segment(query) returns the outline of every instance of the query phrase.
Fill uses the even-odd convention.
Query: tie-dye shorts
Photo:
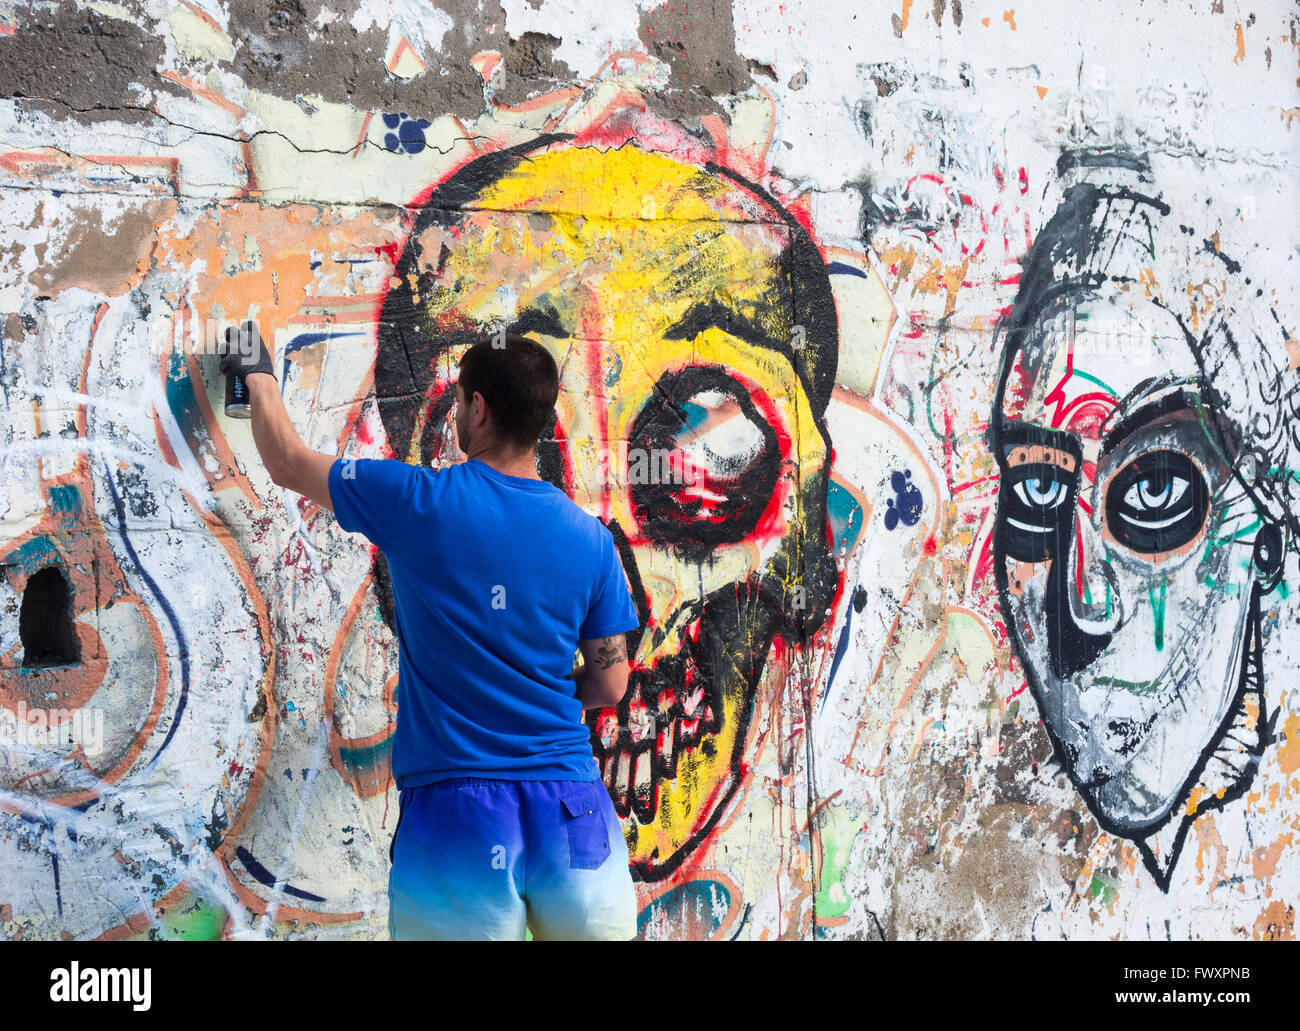
[[[520,781],[474,778],[457,778],[401,791],[398,823],[390,849],[389,930],[393,940],[478,939],[522,940],[527,927],[535,939],[628,940],[636,934],[636,897],[628,866],[628,851],[611,801],[601,781]]]

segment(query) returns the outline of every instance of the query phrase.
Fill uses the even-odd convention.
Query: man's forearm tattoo
[[[608,669],[618,663],[627,660],[625,641],[623,635],[603,638],[598,648],[597,657],[601,669]]]

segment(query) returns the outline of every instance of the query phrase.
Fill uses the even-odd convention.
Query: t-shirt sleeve
[[[601,557],[596,587],[591,605],[579,632],[579,640],[593,640],[627,632],[635,629],[641,624],[629,590],[626,575],[609,531],[601,525]]]
[[[412,500],[421,469],[394,459],[339,459],[330,467],[329,478],[330,499],[339,526],[349,532],[361,532],[382,550],[389,551],[397,546],[411,525]]]

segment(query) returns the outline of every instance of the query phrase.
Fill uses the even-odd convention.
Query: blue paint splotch
[[[887,501],[887,510],[884,518],[886,529],[892,531],[901,523],[906,526],[914,526],[919,522],[923,509],[923,498],[921,492],[911,480],[910,470],[906,469],[901,472],[895,471],[891,477],[891,486],[896,496]]]

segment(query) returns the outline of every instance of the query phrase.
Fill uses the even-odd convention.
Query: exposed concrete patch
[[[504,60],[492,84],[495,95],[507,103],[515,103],[532,93],[573,78],[569,67],[552,56],[561,38],[532,31],[513,41],[504,33],[506,15],[497,0],[444,0],[436,6],[454,22],[443,38],[440,51],[419,54],[429,68],[407,80],[389,73],[386,64],[389,47],[388,30],[374,27],[359,32],[351,23],[350,12],[329,4],[333,18],[322,16],[327,5],[313,0],[277,0],[271,5],[238,0],[230,6],[230,36],[235,47],[234,70],[251,87],[280,97],[317,96],[364,110],[391,112],[403,111],[426,118],[450,114],[473,118],[487,109],[482,80],[470,59],[481,51],[501,51]]]
[[[76,287],[111,296],[120,295],[130,288],[154,246],[158,225],[174,211],[174,201],[151,201],[125,209],[115,222],[106,224],[99,209],[88,207],[80,218],[75,232],[71,233],[54,253],[47,253],[41,265],[31,274],[30,281],[42,296],[53,297],[66,288]]]
[[[1037,849],[1021,835],[1025,810],[1013,804],[989,807],[981,813],[981,832],[965,841],[962,849],[948,852],[939,866],[922,862],[909,865],[898,877],[893,910],[893,931],[897,940],[1006,938],[1023,934],[1025,914],[1041,907],[1040,873],[1054,865],[1054,857]]]
[[[527,98],[529,94],[553,88],[558,80],[571,80],[575,77],[568,65],[552,55],[563,39],[553,35],[535,32],[525,32],[519,39],[510,41],[503,57],[501,83],[493,89],[498,98],[510,105],[518,104]]]
[[[72,0],[63,0],[56,6],[21,6],[15,10],[16,33],[0,36],[0,98],[26,98],[31,105],[58,119],[74,119],[92,122],[110,120],[137,123],[151,119],[149,90],[155,89],[186,96],[185,90],[162,78],[157,71],[164,57],[163,40],[130,22],[92,10],[80,10]]]
[[[25,328],[21,317],[16,313],[10,313],[6,318],[3,332],[4,338],[16,342],[20,342],[24,339],[25,333]]]
[[[676,117],[697,117],[703,114],[722,114],[722,109],[713,98],[741,93],[753,85],[750,64],[736,53],[733,11],[730,0],[669,0],[663,5],[642,13],[638,35],[650,53],[666,63],[671,70],[669,90],[656,97],[670,115]]]

